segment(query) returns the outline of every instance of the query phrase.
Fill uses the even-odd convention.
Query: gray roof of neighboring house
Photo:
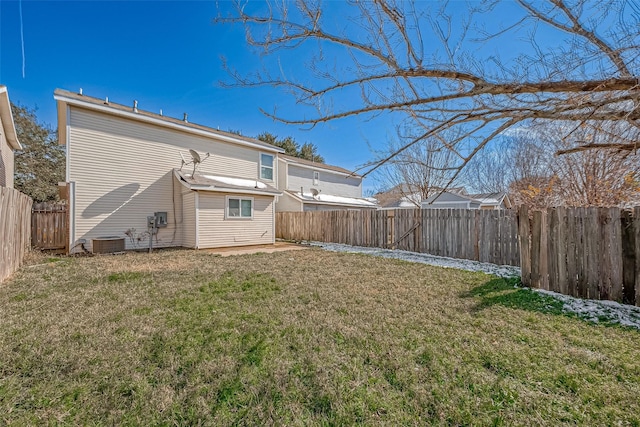
[[[54,97],[63,97],[69,100],[87,103],[102,108],[107,108],[114,111],[129,113],[134,113],[137,117],[159,120],[168,124],[177,125],[190,129],[198,130],[247,143],[255,146],[259,146],[272,151],[283,153],[285,150],[254,138],[244,136],[229,132],[222,131],[205,126],[143,110],[138,108],[134,111],[133,107],[120,104],[89,96],[60,89],[54,90]]]
[[[496,192],[492,193],[488,193],[470,194],[467,196],[480,201],[480,202],[484,204],[492,204],[499,205],[504,202],[507,207],[511,207],[511,203],[508,197],[506,192]]]

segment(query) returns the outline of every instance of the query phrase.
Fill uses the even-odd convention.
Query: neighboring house
[[[279,188],[285,193],[277,200],[276,211],[310,211],[360,209],[376,209],[378,206],[375,200],[362,197],[362,177],[348,170],[335,166],[313,162],[282,154],[278,158],[278,180]]]
[[[506,192],[498,192],[494,193],[471,194],[467,196],[470,197],[481,202],[480,209],[487,209],[491,210],[496,209],[509,209],[513,207],[512,203]]]
[[[432,196],[422,202],[422,209],[445,209],[449,208],[458,209],[506,209],[511,208],[511,203],[506,193],[467,194],[457,194],[446,191],[441,194]]]
[[[136,109],[137,102],[131,107],[62,90],[55,90],[58,112],[58,131],[60,143],[66,145],[67,162],[66,179],[69,191],[69,209],[70,213],[69,236],[71,252],[81,251],[81,245],[92,251],[92,240],[103,237],[126,237],[126,250],[147,246],[148,216],[155,217],[159,226],[153,241],[153,247],[181,246],[195,248],[208,248],[275,243],[275,199],[282,193],[278,190],[277,157],[283,150],[260,141],[190,123],[186,119],[180,120]],[[182,166],[182,156],[189,162],[193,159],[189,149],[203,157],[195,175],[193,165]]]
[[[381,209],[413,209],[421,207],[423,200],[421,193],[414,190],[407,184],[399,184],[386,191],[378,193],[374,196],[378,201]],[[448,190],[449,193],[456,194],[466,194],[464,187],[456,187]]]
[[[0,85],[0,187],[5,187],[14,188],[14,151],[22,149],[18,140],[7,89],[6,86]]]
[[[413,191],[407,184],[399,184],[386,191],[380,192],[374,195],[375,199],[378,201],[380,209],[407,209],[420,207],[422,196],[417,192]]]

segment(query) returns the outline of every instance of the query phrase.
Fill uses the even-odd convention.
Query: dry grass
[[[330,253],[316,250],[219,258],[203,252],[169,250],[153,253],[54,260],[33,254],[31,262],[0,289],[0,424],[256,425],[341,425],[345,424],[526,425],[640,425],[640,332],[617,327],[596,326],[560,314],[557,302],[485,275],[358,255]]]

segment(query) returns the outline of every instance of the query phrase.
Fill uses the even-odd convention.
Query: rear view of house
[[[313,162],[295,157],[280,154],[278,164],[278,181],[283,194],[279,199],[276,207],[276,211],[309,211],[359,209],[377,209],[377,202],[362,197],[362,177],[344,168]]]
[[[14,188],[14,151],[22,148],[18,140],[10,104],[8,93],[6,86],[0,85],[0,187],[5,187]]]
[[[277,181],[277,156],[283,150],[260,141],[190,123],[185,119],[180,120],[137,109],[137,102],[126,106],[68,91],[56,90],[54,97],[57,101],[59,141],[66,146],[67,162],[66,179],[68,188],[70,219],[69,240],[71,251],[93,250],[93,244],[111,238],[125,238],[126,249],[144,248],[150,243],[155,247],[184,246],[194,248],[206,248],[275,243],[275,199],[280,193]],[[153,237],[149,243],[149,231]]]

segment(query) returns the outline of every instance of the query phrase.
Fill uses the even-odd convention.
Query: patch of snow
[[[407,251],[353,246],[333,243],[309,242],[313,246],[318,246],[328,251],[341,252],[361,253],[376,256],[426,264],[434,266],[443,267],[482,272],[500,277],[516,277],[520,276],[520,268],[511,266],[501,266],[489,263],[460,259],[436,256],[427,254]]]
[[[531,289],[542,294],[551,296],[563,303],[563,311],[569,313],[575,314],[579,317],[590,322],[597,323],[601,321],[623,325],[640,329],[640,307],[621,304],[614,301],[581,299],[541,289]]]
[[[368,200],[360,198],[354,198],[324,194],[319,194],[315,196],[311,193],[295,193],[300,197],[305,200],[326,202],[330,203],[345,204],[367,206],[373,207],[377,206],[377,204]]]
[[[362,247],[333,243],[309,242],[311,246],[316,246],[328,251],[358,253],[419,263],[442,267],[481,272],[505,278],[519,277],[521,272],[519,267],[509,266],[501,266],[493,264],[461,259],[449,258],[414,252],[376,248]],[[534,291],[553,297],[563,303],[563,312],[572,313],[585,320],[594,323],[607,322],[640,329],[640,307],[621,304],[613,301],[599,300],[587,300],[540,289],[530,288]]]
[[[207,175],[201,175],[203,178],[223,183],[224,184],[236,186],[241,187],[255,188],[264,189],[268,186],[260,181],[247,179],[227,177],[223,176]]]

